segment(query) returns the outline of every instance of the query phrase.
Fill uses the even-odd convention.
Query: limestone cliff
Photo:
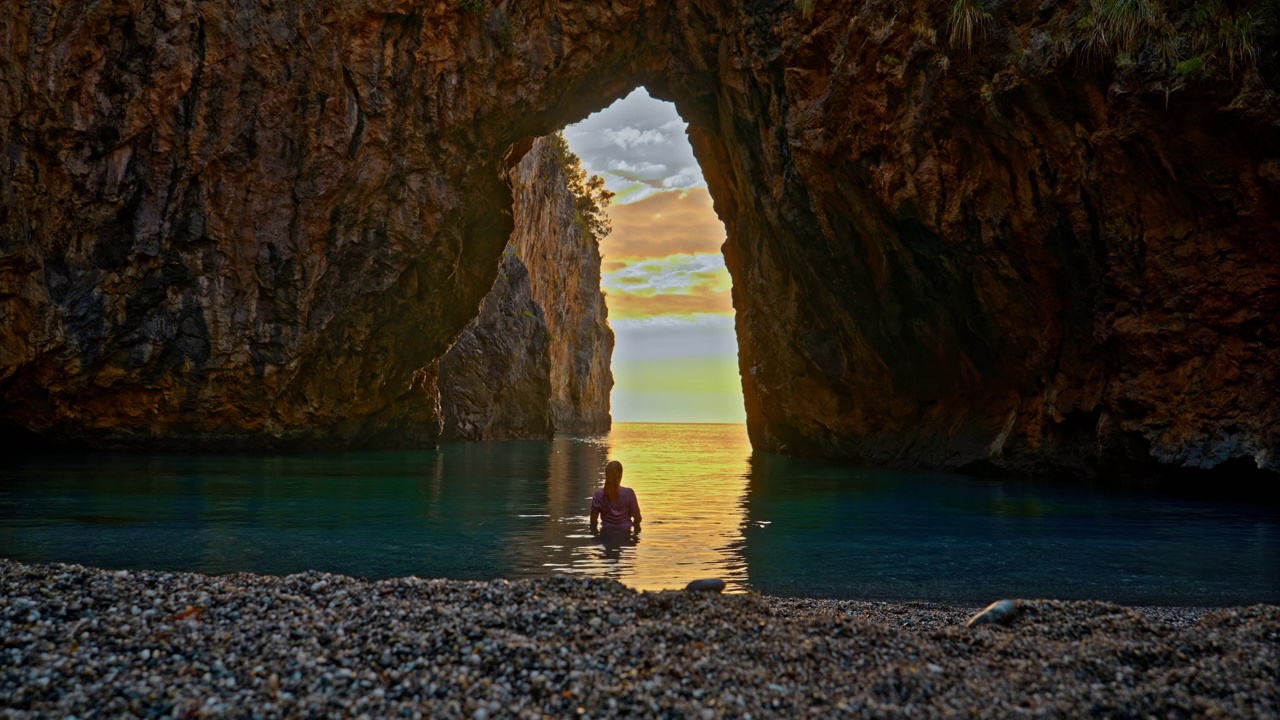
[[[610,364],[615,336],[607,322],[607,307],[600,287],[601,273],[600,240],[576,208],[576,198],[565,177],[566,149],[540,137],[512,173],[515,227],[510,245],[530,269],[533,296],[542,309],[552,338],[550,351],[551,409],[556,431],[574,433],[596,433],[610,430],[610,393],[613,383]]]
[[[1209,467],[1237,457],[1276,470],[1280,431],[1280,120],[1273,18],[1274,4],[1215,3],[1221,17],[1205,24],[1186,3],[1152,4],[1168,27],[1142,15],[1138,42],[1101,47],[1116,9],[1103,1],[982,3],[657,0],[486,2],[379,0],[306,4],[37,0],[0,6],[0,394],[0,420],[64,441],[137,446],[419,445],[434,442],[433,365],[477,311],[513,229],[508,172],[537,138],[641,85],[678,105],[727,230],[750,434],[757,449],[851,457],[873,464],[1026,468]]]
[[[610,367],[613,340],[600,283],[600,257],[597,237],[578,209],[577,198],[565,173],[566,163],[575,162],[564,147],[540,138],[511,174],[514,192],[514,230],[496,282],[482,303],[481,310],[440,363],[439,383],[444,429],[442,440],[490,440],[549,437],[556,431],[575,433],[605,432],[610,428],[609,394],[612,383]]]
[[[440,362],[438,381],[442,408],[443,440],[500,440],[526,438],[550,438],[554,432],[551,410],[549,335],[542,311],[531,295],[529,272],[512,250],[504,254],[497,281],[482,302],[479,315],[469,323],[458,340]]]

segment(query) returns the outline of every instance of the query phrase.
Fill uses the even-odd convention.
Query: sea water
[[[976,604],[1002,597],[1088,598],[1135,604],[1216,605],[1280,601],[1280,513],[1272,506],[1085,488],[1020,478],[982,479],[953,474],[885,472],[752,452],[743,426],[617,423],[609,434],[536,441],[446,444],[436,451],[273,456],[253,455],[99,454],[30,459],[0,471],[0,557],[26,562],[64,562],[111,568],[287,574],[311,569],[376,579],[409,575],[479,580],[570,574],[613,578],[638,589],[676,588],[703,576],[724,578],[731,590],[881,600],[916,600]],[[604,463],[612,457],[625,464],[624,484],[636,490],[645,520],[637,537],[601,538],[588,529],[589,497],[602,481]]]

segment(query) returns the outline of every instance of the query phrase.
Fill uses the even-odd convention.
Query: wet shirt
[[[608,528],[630,528],[633,516],[638,522],[641,517],[637,499],[633,490],[627,487],[620,487],[617,495],[612,502],[605,499],[603,488],[597,489],[592,499],[591,511],[600,513],[602,526]]]

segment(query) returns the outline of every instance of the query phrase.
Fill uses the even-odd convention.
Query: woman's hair
[[[619,462],[615,460],[607,463],[605,470],[605,476],[604,495],[606,499],[611,502],[616,499],[619,489],[623,473],[623,465]]]

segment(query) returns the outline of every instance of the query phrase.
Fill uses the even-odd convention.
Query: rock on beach
[[[978,613],[973,616],[966,622],[966,626],[971,627],[986,624],[1002,624],[1010,622],[1016,615],[1017,607],[1013,600],[1003,599],[992,603]]]
[[[977,609],[918,603],[879,603],[679,592],[635,592],[613,581],[570,577],[482,582],[403,578],[373,582],[315,572],[282,577],[98,570],[66,565],[26,565],[0,559],[0,717],[179,716],[520,717],[880,717],[1011,716],[1276,717],[1280,706],[1280,608],[1271,605],[1214,610],[1132,609],[1099,602],[1022,601],[1011,623],[966,629],[963,622]]]
[[[685,586],[685,591],[690,592],[707,592],[720,593],[726,588],[726,584],[723,580],[716,578],[705,578],[691,581]]]

